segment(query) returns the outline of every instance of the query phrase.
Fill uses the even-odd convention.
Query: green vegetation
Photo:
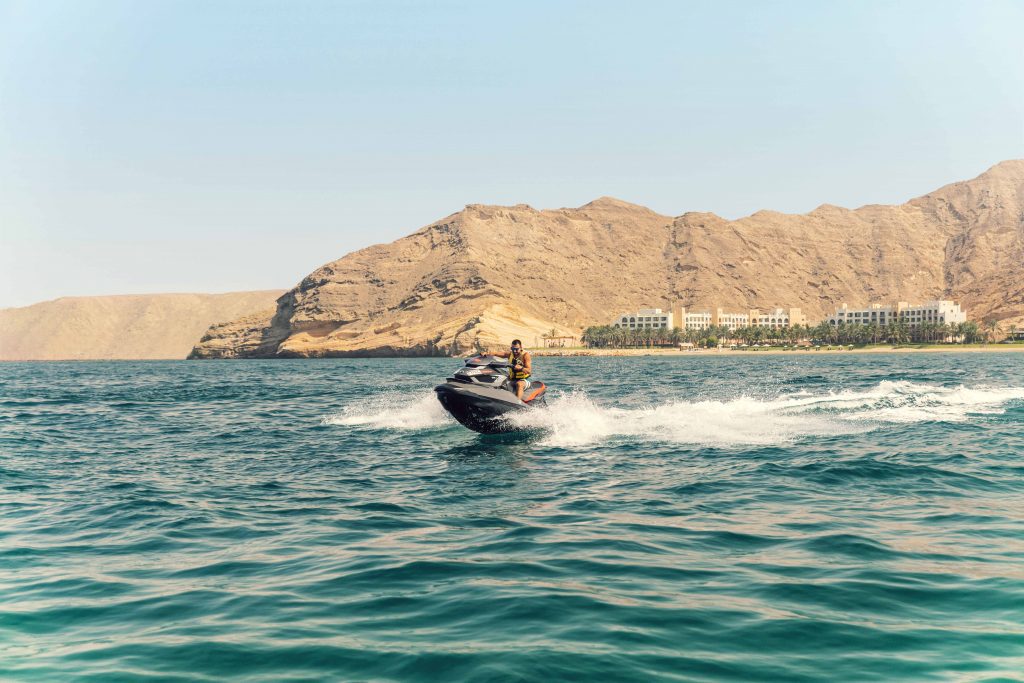
[[[697,330],[683,330],[679,328],[651,328],[629,329],[606,325],[589,327],[583,333],[582,340],[589,348],[646,348],[672,346],[687,343],[697,346],[716,346],[720,342],[724,344],[769,345],[788,345],[807,340],[815,344],[863,346],[870,344],[945,344],[952,343],[969,344],[994,338],[998,328],[987,329],[983,335],[977,323],[940,324],[926,323],[913,328],[901,320],[885,326],[852,324],[834,326],[824,322],[815,326],[799,325],[775,329],[751,326],[739,328],[733,331],[723,326],[713,326]]]

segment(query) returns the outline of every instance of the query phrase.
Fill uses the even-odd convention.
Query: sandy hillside
[[[183,359],[204,331],[213,324],[262,310],[273,312],[276,298],[282,294],[281,290],[216,294],[170,294],[67,297],[19,308],[0,309],[0,360],[119,359]]]

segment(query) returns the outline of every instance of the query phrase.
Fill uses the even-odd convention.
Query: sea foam
[[[544,445],[567,447],[587,446],[610,440],[639,440],[714,446],[773,445],[805,438],[858,433],[880,428],[883,424],[929,422],[964,422],[977,415],[1002,413],[1008,401],[1024,399],[1024,387],[950,387],[906,381],[884,381],[867,389],[834,391],[815,394],[806,391],[769,398],[744,396],[723,400],[672,400],[641,407],[621,408],[601,402],[578,390],[562,393],[552,392],[547,410],[519,414],[508,418],[515,427],[538,431]],[[325,418],[323,423],[365,429],[429,430],[455,425],[431,392],[414,394],[389,392],[346,407],[338,414]]]
[[[438,428],[455,423],[438,402],[433,391],[414,394],[390,391],[369,398],[343,408],[341,412],[323,419],[324,424],[370,429],[422,430]]]
[[[947,387],[906,381],[884,381],[869,389],[836,391],[818,394],[803,392],[764,399],[742,396],[727,400],[671,401],[639,408],[625,409],[600,405],[582,392],[571,392],[550,400],[550,410],[527,413],[512,418],[517,426],[543,430],[545,444],[566,447],[587,445],[614,438],[716,446],[766,445],[786,443],[803,438],[857,433],[877,429],[887,423],[964,422],[976,415],[1003,413],[1006,402],[1024,399],[1024,388]]]

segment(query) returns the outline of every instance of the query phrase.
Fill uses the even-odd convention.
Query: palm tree
[[[888,326],[889,340],[893,343],[897,345],[904,343],[909,337],[909,327],[906,321],[902,319],[898,319]]]
[[[597,335],[595,326],[585,328],[581,336],[581,342],[588,347],[596,347],[597,343]]]
[[[819,343],[826,341],[832,327],[833,326],[826,322],[821,322],[810,330],[812,338]]]
[[[680,327],[676,326],[671,329],[669,333],[669,342],[673,347],[677,347],[683,339],[683,332]]]
[[[993,343],[1000,330],[999,321],[994,318],[990,318],[984,321],[985,339],[987,344],[991,340]]]
[[[837,344],[840,338],[843,333],[843,325],[839,325],[835,326],[828,326],[828,340],[829,344]]]
[[[933,342],[936,326],[935,322],[925,321],[919,327],[919,340],[926,343]]]
[[[581,338],[582,343],[591,348],[600,348],[610,346],[618,346],[617,341],[621,336],[622,329],[614,326],[609,326],[592,326],[585,329]]]
[[[835,330],[835,341],[838,343],[844,343],[851,334],[854,327],[854,323],[848,323],[841,326],[837,326]]]
[[[873,321],[870,325],[869,329],[869,333],[872,343],[877,344],[880,335],[881,329],[880,325],[877,321]]]

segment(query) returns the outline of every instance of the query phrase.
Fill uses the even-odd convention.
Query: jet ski
[[[474,431],[485,434],[496,434],[521,430],[508,419],[512,414],[537,409],[545,404],[546,385],[542,382],[530,379],[523,395],[523,401],[517,398],[509,378],[509,365],[506,360],[495,356],[479,355],[466,360],[465,365],[435,389],[439,402],[460,424]]]

